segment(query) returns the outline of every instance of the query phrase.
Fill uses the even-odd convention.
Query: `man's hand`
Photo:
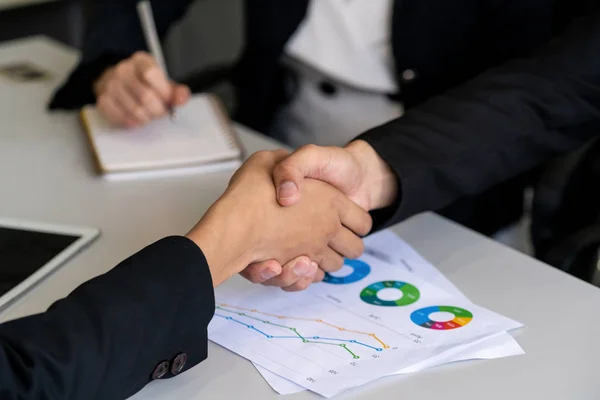
[[[277,165],[274,170],[274,179],[276,186],[277,199],[282,206],[291,206],[301,200],[301,193],[306,178],[318,179],[334,186],[363,208],[369,210],[385,207],[392,204],[397,195],[397,178],[386,163],[378,155],[368,143],[359,140],[352,142],[345,148],[308,145],[298,150]],[[324,274],[323,269],[303,257],[281,267],[275,263],[265,263],[251,264],[241,274],[252,282],[278,286],[288,290],[303,290],[312,282],[322,281]],[[312,267],[299,269],[294,266],[310,264]],[[308,270],[310,275],[306,276],[296,272]]]
[[[273,196],[272,170],[277,163],[288,155],[285,151],[256,153],[236,172],[223,196],[211,207],[199,223],[188,235],[201,247],[208,261],[215,285],[219,284],[234,274],[241,272],[249,264],[271,260],[263,264],[267,268],[280,269],[283,264],[299,256],[291,266],[298,271],[305,270],[307,283],[313,280],[310,269],[316,269],[316,263],[324,271],[336,271],[343,265],[343,257],[356,258],[363,252],[363,245],[360,237],[368,233],[371,227],[371,219],[368,213],[348,199],[345,195],[328,184],[310,179],[303,182],[303,194],[294,207],[282,208]]]
[[[94,90],[97,100],[97,106],[101,113],[113,124],[131,128],[141,126],[155,119],[161,118],[167,114],[169,107],[180,106],[186,104],[190,97],[190,91],[188,87],[170,81],[151,55],[145,52],[138,52],[128,59],[106,70],[94,84]]]
[[[275,167],[273,175],[277,193],[277,199],[282,206],[289,206],[297,203],[301,196],[306,177],[329,183],[337,188],[357,204],[369,211],[391,205],[397,196],[397,178],[389,167],[368,143],[361,140],[350,142],[345,148],[335,147],[321,147],[313,145],[304,146],[282,161]]]

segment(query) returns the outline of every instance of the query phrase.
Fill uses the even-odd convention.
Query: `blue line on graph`
[[[232,317],[227,316],[220,314],[216,313],[213,315],[220,317],[224,319],[229,320],[244,326],[261,334],[265,336],[266,338],[271,339],[275,338],[280,339],[284,339],[288,338],[293,339],[299,339],[307,341],[307,339],[322,340],[328,340],[335,341],[346,342],[363,346],[373,349],[377,351],[382,351],[382,349],[367,344],[359,341],[353,340],[334,338],[327,338],[318,336],[308,337],[304,338],[299,336],[282,336],[270,335],[258,329],[252,325],[243,322]]]

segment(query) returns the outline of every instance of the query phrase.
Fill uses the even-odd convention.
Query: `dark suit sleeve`
[[[575,149],[600,133],[600,10],[575,24],[569,30],[531,58],[514,61],[485,73],[466,84],[407,112],[405,116],[367,132],[357,138],[367,141],[391,167],[399,178],[400,196],[397,205],[385,211],[375,222],[379,228],[404,219],[422,211],[439,209],[466,195],[475,194],[531,168],[553,156]]]
[[[82,59],[62,87],[58,89],[50,103],[50,109],[74,109],[95,102],[95,97],[93,91],[93,84],[105,69],[127,58],[137,51],[147,49],[136,7],[137,0],[113,0],[93,2],[93,16],[89,23],[82,51]],[[169,29],[176,21],[182,17],[192,0],[151,0],[158,35],[161,39],[165,37]]]
[[[44,313],[0,324],[0,398],[4,400],[17,399],[124,399],[137,392],[149,382],[156,366],[163,361],[171,361],[182,352],[188,356],[184,371],[207,358],[207,327],[214,313],[214,296],[211,276],[202,251],[191,241],[183,237],[170,237],[157,242],[124,261],[108,273],[83,284],[66,298],[55,303]]]

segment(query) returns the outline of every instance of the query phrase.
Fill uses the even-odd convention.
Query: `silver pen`
[[[142,0],[137,5],[137,10],[141,23],[147,46],[154,58],[167,77],[168,77],[168,72],[162,49],[156,28],[151,3],[147,0]],[[170,102],[167,106],[171,120],[173,120],[175,116],[175,111],[173,106]]]

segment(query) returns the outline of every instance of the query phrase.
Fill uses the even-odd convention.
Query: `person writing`
[[[215,302],[213,289],[252,263],[268,260],[282,264],[302,254],[324,266],[338,263],[342,254],[357,256],[362,252],[362,242],[359,237],[368,233],[371,227],[371,219],[367,213],[332,186],[318,181],[306,181],[303,186],[303,199],[292,208],[281,208],[273,196],[272,170],[287,152],[260,152],[252,156],[233,177],[227,189],[187,235],[164,238],[127,259],[107,273],[85,283],[43,313],[0,324],[0,399],[124,399],[134,394],[152,380],[165,379],[184,372],[207,358],[207,327],[214,313]]]

